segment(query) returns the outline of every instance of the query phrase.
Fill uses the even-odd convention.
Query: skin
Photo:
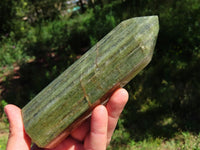
[[[113,93],[105,107],[104,105],[99,105],[93,110],[91,118],[87,120],[78,128],[71,133],[71,135],[66,138],[62,143],[52,150],[106,150],[107,145],[109,144],[114,130],[117,124],[120,115],[124,107],[128,100],[128,93],[125,89],[121,88]],[[31,140],[26,133],[23,125],[21,113],[21,109],[14,105],[8,104],[4,109],[7,116],[10,124],[9,128],[10,132],[9,136],[6,150],[46,150],[42,148],[38,148],[35,144],[31,149]]]

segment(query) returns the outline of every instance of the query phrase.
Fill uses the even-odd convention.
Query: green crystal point
[[[49,143],[53,141],[67,129],[70,131],[84,120],[89,113],[97,104],[102,103],[108,98],[114,90],[125,85],[139,72],[149,63],[152,57],[157,38],[159,27],[158,16],[148,16],[146,17],[137,17],[122,22],[80,58],[53,81],[25,106],[22,110],[23,121],[27,134],[31,137],[32,141],[40,147],[49,147]]]

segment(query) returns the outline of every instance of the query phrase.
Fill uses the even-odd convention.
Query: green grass
[[[7,137],[8,136],[3,136],[1,137],[0,138],[0,150],[5,150],[6,149]]]
[[[2,121],[4,117],[3,116],[1,120],[0,118],[0,150],[5,150],[6,149],[6,145],[8,137],[8,124],[4,122],[6,121]]]
[[[169,140],[161,139],[163,138],[158,138],[153,140],[151,139],[138,142],[137,143],[132,141],[130,144],[131,149],[140,150],[154,149],[157,150],[176,150],[199,150],[200,144],[200,136],[198,135],[194,135],[188,132],[184,132],[179,134],[173,138]]]
[[[155,139],[153,138],[146,139],[142,141],[137,141],[131,140],[127,143],[129,144],[115,145],[111,144],[111,146],[109,146],[108,150],[200,150],[200,133],[199,135],[195,135],[189,132],[179,132],[179,133],[174,136],[174,137],[170,139],[156,138]]]

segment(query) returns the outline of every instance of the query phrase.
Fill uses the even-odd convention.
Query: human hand
[[[100,105],[93,110],[91,118],[87,119],[81,126],[73,131],[62,143],[52,150],[85,150],[83,149],[90,150],[105,150],[107,146],[110,142],[112,135],[117,123],[119,117],[124,107],[128,100],[128,94],[125,89],[119,88],[121,89],[116,90],[110,98],[106,106]],[[10,131],[6,150],[45,150],[35,146],[31,148],[31,140],[26,133],[23,125],[21,113],[21,109],[16,106],[12,105],[7,105],[4,109],[9,121],[10,125],[9,129]]]

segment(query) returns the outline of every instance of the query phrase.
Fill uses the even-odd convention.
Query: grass
[[[189,132],[179,132],[179,133],[174,136],[174,137],[170,139],[156,138],[157,139],[152,138],[146,139],[142,141],[138,141],[130,140],[130,142],[128,144],[124,145],[113,146],[109,146],[108,150],[147,150],[186,150],[200,150],[200,133],[199,135],[195,135]]]
[[[1,136],[0,139],[0,150],[5,150],[6,149],[7,137],[8,136]]]
[[[1,120],[0,121],[0,150],[5,150],[6,149],[6,145],[8,137],[8,132],[9,134],[8,129],[8,124]]]
[[[131,141],[130,145],[131,149],[138,150],[146,150],[150,149],[155,150],[190,150],[199,150],[200,144],[200,136],[198,135],[194,135],[191,133],[187,132],[184,132],[180,133],[176,136],[173,138],[169,140],[164,139],[160,138],[146,140],[138,142]]]

